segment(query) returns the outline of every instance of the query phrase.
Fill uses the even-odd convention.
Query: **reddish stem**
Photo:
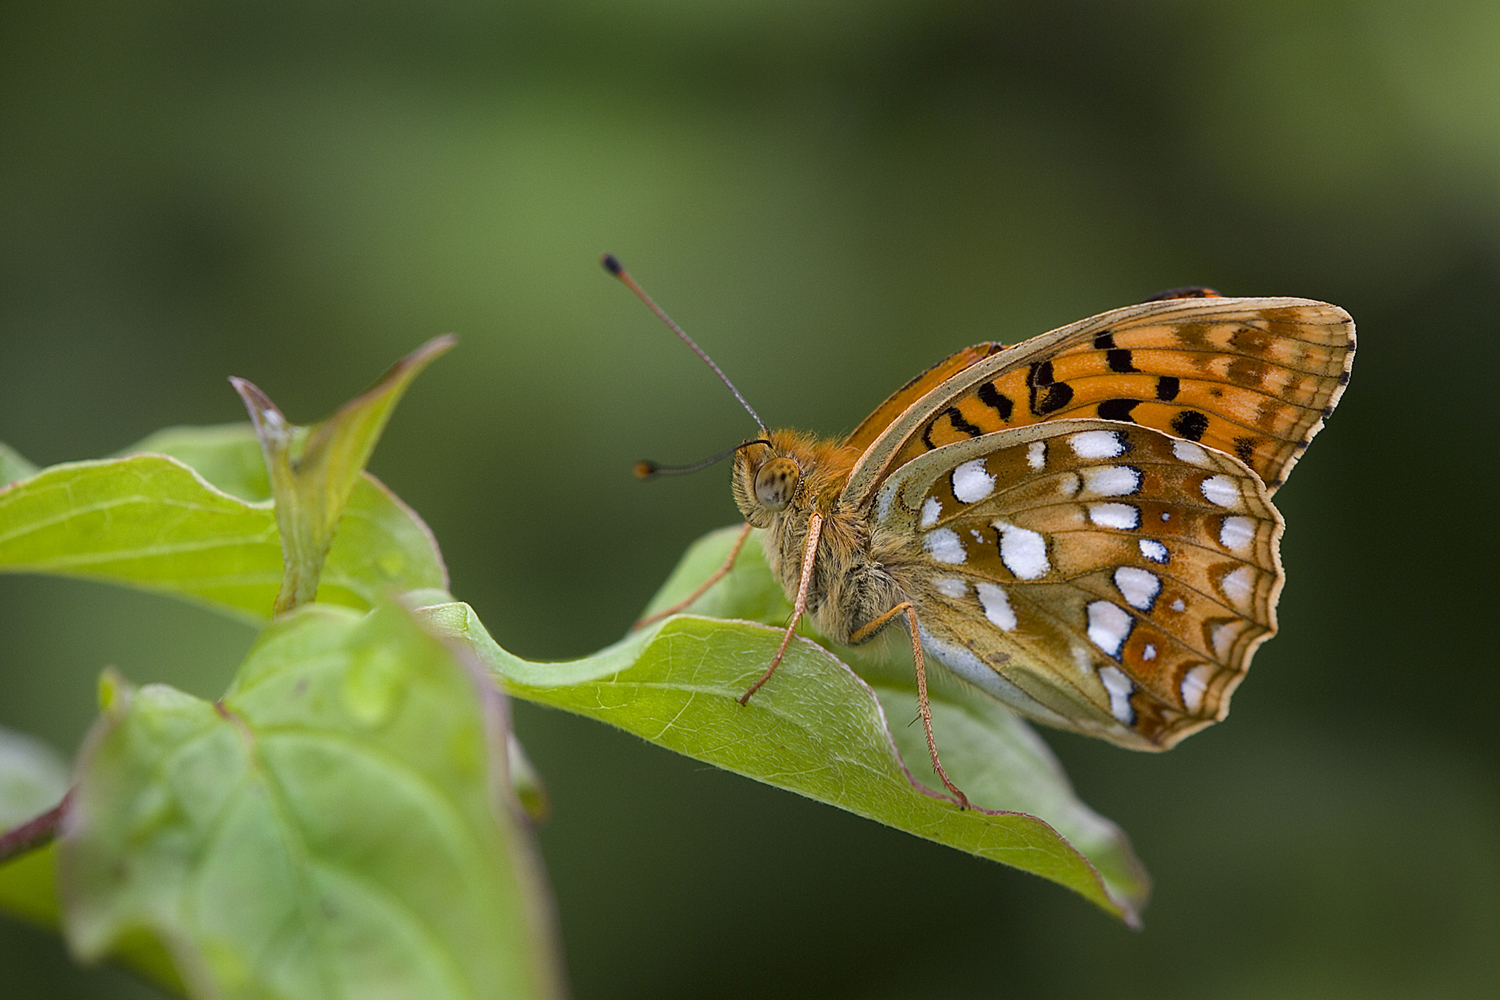
[[[63,816],[73,794],[71,789],[54,808],[22,824],[0,833],[0,864],[45,845],[55,839],[58,834]]]

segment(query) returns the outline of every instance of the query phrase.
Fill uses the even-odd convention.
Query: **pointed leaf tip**
[[[231,376],[230,381],[245,403],[264,454],[283,551],[283,583],[275,603],[275,613],[282,613],[316,598],[322,569],[344,510],[393,409],[412,381],[430,362],[453,347],[458,340],[452,333],[433,338],[391,366],[369,389],[345,403],[329,418],[306,428],[289,423],[267,394],[246,379]]]
[[[1067,886],[1134,927],[1149,894],[1149,880],[1121,829],[1078,799],[1055,757],[1029,726],[993,699],[956,684],[935,684],[931,692],[940,746],[949,771],[980,808],[961,811],[921,783],[930,770],[921,729],[891,726],[890,719],[915,715],[916,699],[908,661],[883,664],[854,650],[821,648],[812,641],[793,641],[774,680],[743,708],[736,701],[765,668],[778,645],[787,610],[785,595],[768,570],[760,545],[745,545],[730,572],[694,603],[690,611],[639,631],[592,657],[566,664],[532,664],[512,656],[495,645],[466,605],[426,609],[443,626],[469,638],[512,695],[596,718],[672,750],[973,854],[1026,870]],[[672,605],[695,590],[724,560],[741,531],[738,527],[710,534],[693,546],[647,612]]]
[[[244,403],[258,435],[263,441],[268,434],[280,440],[290,426],[282,413],[266,393],[249,380],[236,376],[230,376],[228,380]]]

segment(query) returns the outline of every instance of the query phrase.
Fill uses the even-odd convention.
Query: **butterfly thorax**
[[[797,591],[811,515],[817,512],[823,521],[806,608],[820,632],[836,643],[848,643],[852,633],[902,600],[902,586],[875,551],[895,546],[895,541],[872,537],[867,513],[840,499],[859,452],[838,442],[784,429],[767,434],[767,444],[748,444],[737,453],[732,488],[740,511],[750,524],[763,530],[763,543],[769,567],[791,599]]]

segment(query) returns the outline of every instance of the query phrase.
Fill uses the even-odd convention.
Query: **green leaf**
[[[255,494],[253,474],[246,468],[246,455],[258,458],[259,447],[248,424],[229,427],[175,428],[141,442],[158,453],[55,465],[0,491],[0,571],[39,572],[92,578],[171,593],[255,620],[269,618],[283,574],[281,546],[270,501],[246,499]],[[447,586],[446,572],[433,537],[419,517],[367,473],[355,485],[324,568],[318,599],[366,611],[385,593]],[[172,454],[203,464],[206,476]]]
[[[0,865],[0,910],[43,927],[56,928],[59,922],[59,907],[54,875],[55,841],[45,846],[20,855]]]
[[[344,405],[331,418],[306,428],[291,424],[263,391],[243,378],[229,379],[244,401],[263,452],[283,551],[284,577],[274,605],[277,614],[314,599],[325,560],[349,499],[394,407],[412,381],[430,362],[454,346],[457,338],[449,335],[431,340],[392,366],[372,387]]]
[[[947,770],[980,809],[964,811],[935,791],[920,727],[888,724],[916,716],[915,685],[896,668],[865,655],[868,683],[832,653],[810,642],[794,642],[776,676],[744,707],[735,700],[763,673],[779,642],[781,629],[751,622],[681,615],[640,631],[592,657],[565,663],[533,663],[516,658],[495,644],[467,604],[451,603],[420,609],[440,627],[470,642],[512,695],[601,720],[680,753],[977,855],[1029,871],[1067,886],[1134,925],[1149,891],[1148,878],[1120,829],[1078,801],[1056,760],[1030,727],[996,702],[957,682],[934,684],[932,699],[937,737]],[[737,607],[774,617],[785,604],[757,545],[747,545],[733,572],[699,602],[725,615]],[[737,530],[710,534],[692,548],[653,607],[671,603],[674,594],[686,594],[721,563]]]
[[[930,671],[931,702],[945,767],[963,779],[956,781],[974,801],[994,808],[1024,812],[1044,818],[1099,870],[1114,898],[1133,900],[1138,911],[1149,895],[1150,880],[1122,830],[1079,800],[1054,754],[1033,728],[1007,707],[938,668]],[[740,618],[778,626],[790,617],[791,605],[769,570],[757,535],[746,544],[729,574],[691,606],[692,612],[719,618]],[[798,631],[830,650],[871,685],[889,718],[914,720],[916,699],[914,675],[904,636],[891,636],[861,648],[830,644],[804,619]],[[733,527],[711,533],[692,545],[642,616],[680,603],[722,564],[741,528]],[[898,725],[888,728],[903,760],[914,762],[913,774],[931,789],[946,794],[928,765],[928,749],[920,725]]]
[[[49,746],[21,734],[0,727],[0,834],[35,818],[57,806],[67,792],[68,772],[65,762]],[[12,859],[0,866],[0,909],[44,926],[56,926],[58,907],[52,872],[52,851],[46,847]]]
[[[121,451],[120,456],[148,453],[168,455],[191,467],[204,479],[221,491],[250,503],[263,503],[273,499],[261,447],[249,422],[239,423],[198,427],[184,426],[165,428]]]
[[[505,704],[474,664],[416,627],[406,611],[386,604],[366,616],[325,604],[312,603],[268,626],[222,701],[208,703],[162,685],[116,689],[83,754],[68,829],[59,847],[67,937],[78,955],[94,960],[141,936],[165,945],[193,996],[305,998],[358,997],[549,997],[561,994],[561,980],[547,889],[529,829],[509,804]]]

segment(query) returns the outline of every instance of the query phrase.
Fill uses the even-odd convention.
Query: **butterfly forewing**
[[[1139,424],[1237,456],[1274,493],[1336,402],[1348,380],[1354,347],[1353,323],[1342,309],[1325,303],[1293,298],[1208,298],[1155,301],[1104,313],[983,358],[939,384],[893,419],[854,469],[844,495],[851,503],[867,502],[886,475],[924,453],[991,432],[1065,418],[1095,418]]]
[[[900,414],[935,387],[984,359],[1003,350],[1003,345],[993,342],[984,342],[958,351],[913,378],[893,393],[845,439],[844,446],[860,452],[865,451]]]
[[[969,437],[918,455],[890,474],[874,506],[874,524],[904,543],[902,555],[927,648],[948,667],[1033,717],[1133,747],[1158,750],[1221,718],[1255,648],[1275,631],[1274,609],[1282,578],[1277,547],[1282,525],[1258,477],[1237,458],[1149,428],[1096,420],[1059,419],[1024,428]]]

